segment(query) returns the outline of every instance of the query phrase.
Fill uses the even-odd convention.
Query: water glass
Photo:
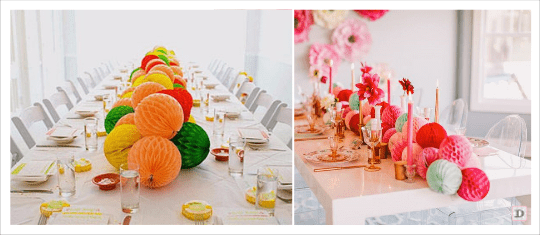
[[[231,135],[229,138],[229,158],[228,162],[229,168],[229,174],[232,176],[242,176],[243,174],[244,162],[245,151],[244,153],[245,145],[245,139],[241,138],[237,135]]]
[[[129,164],[125,163],[120,165],[120,178],[121,200],[121,208],[124,213],[134,213],[138,212],[139,208],[140,196],[140,185],[139,166],[136,164]]]
[[[309,125],[309,130],[312,131],[314,130],[315,124],[315,116],[312,114],[308,112],[307,116],[307,120]]]
[[[203,109],[203,111],[205,118],[206,121],[209,121],[213,122],[215,120],[214,117],[215,114],[213,113],[215,112],[214,109],[207,106],[206,105]]]
[[[216,134],[222,135],[224,134],[225,124],[225,117],[226,111],[223,109],[215,109],[214,112],[213,129],[213,133]]]
[[[85,143],[86,150],[90,150],[93,151],[97,150],[98,146],[98,138],[97,134],[98,124],[97,118],[93,117],[89,117],[84,119],[85,125],[84,127]]]
[[[112,105],[112,100],[110,95],[104,95],[103,98],[103,115],[106,116],[110,110]]]
[[[380,162],[380,157],[376,155],[374,150],[376,145],[380,142],[381,138],[381,134],[382,130],[378,128],[370,128],[362,127],[361,129],[363,136],[364,142],[369,145],[370,149],[369,150],[369,154],[372,158],[368,158],[368,163],[372,164],[368,167],[365,167],[364,170],[366,171],[373,172],[381,170],[381,168],[374,165],[375,164],[379,164]],[[372,123],[372,127],[374,127],[373,125]]]
[[[68,155],[60,156],[57,157],[57,165],[58,175],[57,173],[59,192],[60,196],[65,197],[73,196],[76,191],[76,184],[74,164],[74,157],[72,153]]]
[[[331,157],[334,158],[337,156],[338,144],[339,140],[337,136],[331,136],[329,137],[328,137],[331,153]]]
[[[270,215],[274,216],[274,211],[276,199],[279,172],[276,168],[272,168],[267,166],[258,168],[257,175],[256,203],[256,209],[259,209],[268,211]]]

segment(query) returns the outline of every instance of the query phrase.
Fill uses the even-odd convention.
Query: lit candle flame
[[[437,78],[437,88],[439,88],[439,80]]]
[[[355,67],[353,62],[352,64],[351,62],[351,70],[354,70],[354,66]]]

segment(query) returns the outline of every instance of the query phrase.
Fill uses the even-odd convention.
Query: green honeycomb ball
[[[360,103],[358,94],[355,92],[353,92],[349,99],[349,106],[351,109],[352,110],[359,110],[359,107]]]
[[[429,186],[433,191],[447,195],[455,194],[461,186],[462,180],[462,173],[459,167],[454,163],[450,162],[446,160],[441,159],[435,161],[430,165],[426,174],[426,178]]]
[[[104,125],[107,133],[108,134],[113,130],[115,126],[119,119],[126,115],[130,113],[134,113],[134,109],[132,107],[128,106],[119,106],[110,110],[105,119]]]
[[[199,125],[189,122],[185,122],[182,127],[178,134],[170,140],[176,145],[180,152],[182,157],[182,165],[181,169],[188,169],[196,166],[202,163],[206,158],[210,150],[210,142],[209,138],[207,134]]]

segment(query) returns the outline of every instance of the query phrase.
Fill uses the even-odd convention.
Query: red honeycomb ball
[[[366,102],[364,103],[363,103],[362,107],[362,111],[363,117],[369,117],[367,116],[372,117],[370,116],[371,110],[374,106],[370,105],[370,104]]]
[[[428,123],[420,128],[417,133],[416,138],[417,143],[424,148],[430,147],[439,148],[442,141],[447,137],[447,133],[446,131],[440,124],[436,123]]]
[[[350,97],[353,92],[352,90],[348,89],[343,89],[345,90],[341,90],[338,94],[336,98],[340,101],[346,101],[348,102]]]
[[[488,193],[490,188],[490,182],[486,174],[481,169],[477,168],[467,168],[462,170],[462,182],[460,187],[457,192],[458,195],[465,200],[474,202],[482,200]]]
[[[353,131],[356,135],[360,135],[359,126],[359,114],[357,113],[352,116],[349,122],[349,126],[351,131]]]
[[[413,151],[412,149],[413,164],[414,163],[422,151],[422,150],[421,146],[416,143],[413,143],[412,147]],[[403,150],[401,160],[406,161],[408,158],[408,146],[406,146]]]
[[[354,115],[360,113],[356,110],[352,110],[350,111],[349,111],[345,117],[345,122],[347,129],[351,129],[349,124],[351,119]]]
[[[342,109],[349,108],[349,102],[347,101],[340,101],[340,102],[342,105]]]
[[[406,139],[402,139],[398,141],[397,141],[395,145],[391,154],[392,156],[393,161],[401,161],[402,159],[402,154],[403,150],[407,147],[407,143]]]
[[[391,105],[385,109],[381,116],[382,122],[387,123],[393,127],[395,126],[395,123],[397,119],[403,112],[400,107],[395,105]]]
[[[367,124],[372,118],[369,116],[364,116],[363,121],[364,124]]]
[[[437,148],[429,147],[423,149],[421,153],[419,154],[415,160],[418,174],[424,179],[426,179],[426,176],[427,170],[430,164],[435,161],[439,159],[438,150]]]
[[[472,153],[472,147],[469,141],[466,137],[458,135],[450,135],[442,141],[439,150],[439,154],[441,159],[445,159],[458,165],[458,167],[463,168],[469,159]]]
[[[402,133],[397,132],[391,136],[388,143],[390,152],[393,152],[394,147],[398,141],[401,141],[404,137]]]
[[[383,122],[381,126],[382,126],[382,133],[383,137],[384,135],[389,129],[394,128],[388,124]]]
[[[414,143],[418,142],[416,140],[417,133],[421,127],[422,127],[427,124],[427,122],[424,118],[420,117],[413,117],[413,141]],[[406,136],[408,136],[408,131],[407,127],[408,123],[407,123],[403,126],[402,131],[402,133]]]
[[[391,136],[392,138],[392,134],[393,135],[397,132],[395,128],[390,128],[390,129],[386,131],[383,135],[382,142],[384,143],[388,143],[390,139]]]
[[[343,109],[342,114],[342,118],[345,118],[347,114],[351,111],[350,107],[347,106],[347,107]]]
[[[389,105],[388,103],[383,101],[384,102],[382,102],[376,105],[382,106],[381,107],[381,111],[380,109],[381,116],[384,111]],[[375,109],[376,108],[372,107],[371,112],[370,114],[372,118],[375,118]]]

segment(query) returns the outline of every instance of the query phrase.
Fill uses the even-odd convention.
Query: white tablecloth
[[[214,215],[221,216],[228,210],[243,209],[247,210],[255,209],[254,205],[246,201],[244,197],[244,192],[247,187],[255,186],[257,167],[267,165],[292,165],[292,151],[280,140],[275,136],[271,136],[270,141],[271,148],[283,149],[287,151],[259,151],[247,153],[245,157],[243,179],[236,180],[228,174],[228,163],[214,160],[214,156],[210,154],[203,163],[192,169],[181,170],[177,178],[169,185],[156,189],[141,187],[140,210],[132,219],[132,224],[194,224],[181,216],[181,204],[191,200],[204,200],[214,207]],[[55,159],[58,155],[74,153],[76,158],[84,157],[92,161],[93,167],[91,171],[82,173],[76,173],[76,195],[67,199],[71,205],[101,207],[105,213],[112,216],[112,223],[119,223],[124,217],[120,205],[120,187],[110,191],[103,191],[91,182],[92,178],[99,174],[110,172],[117,172],[107,161],[103,153],[103,143],[106,137],[99,137],[99,149],[94,152],[71,148],[34,148],[21,160],[38,159]],[[11,182],[11,189],[53,189],[55,194],[29,194],[11,193],[11,224],[37,224],[39,217],[39,205],[43,202],[55,199],[59,199],[56,176],[52,176],[46,183],[38,185],[29,185],[25,183]],[[280,224],[292,224],[292,204],[277,199],[276,204],[275,214]],[[241,119],[233,120],[226,120],[225,136],[241,127],[257,123],[249,112],[244,111]],[[100,107],[102,102],[84,102],[93,99],[93,94],[105,92],[102,88],[101,84],[113,82],[110,75],[96,86],[94,91],[81,101],[68,115],[73,117],[73,111],[81,107]],[[212,123],[205,120],[200,107],[193,107],[191,113],[197,122],[208,134],[211,139]],[[227,102],[211,103],[210,107],[235,107],[247,110],[231,93],[231,97]],[[58,123],[64,123],[83,130],[83,119],[63,119]],[[217,94],[230,93],[222,84],[214,89],[209,90],[210,94]],[[220,83],[209,72],[205,72],[209,83]],[[72,144],[84,146],[84,139],[81,134]],[[55,144],[43,138],[37,141],[38,144]],[[264,128],[260,123],[253,127]],[[103,130],[103,118],[100,123]]]

